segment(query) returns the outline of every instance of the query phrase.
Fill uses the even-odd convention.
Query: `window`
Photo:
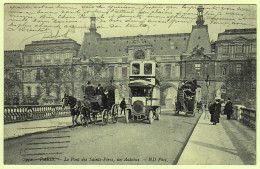
[[[58,80],[60,77],[60,70],[61,69],[57,68],[55,70],[55,76]]]
[[[37,96],[40,96],[41,94],[41,90],[39,86],[38,86],[36,90],[37,90],[36,93],[37,91]]]
[[[35,60],[41,60],[41,56],[42,55],[38,54],[35,56]]]
[[[25,56],[25,62],[27,63],[31,63],[32,61],[32,56]]]
[[[16,76],[17,80],[21,80],[21,70],[16,70]]]
[[[50,59],[50,54],[45,54],[45,59],[48,60]]]
[[[31,97],[31,87],[29,86],[27,86],[27,96],[30,97]]]
[[[195,66],[195,73],[197,74],[195,74],[198,78],[201,74],[201,64],[200,63],[196,63]]]
[[[69,94],[69,90],[70,91],[68,86],[65,86],[65,93],[68,94]]]
[[[144,66],[144,74],[152,74],[152,64],[150,63],[145,63]]]
[[[114,75],[114,66],[109,66],[109,73],[110,77],[113,77]]]
[[[56,90],[56,97],[59,98],[60,98],[60,95],[61,91],[59,87],[57,87]]]
[[[205,63],[204,66],[204,74],[205,76],[209,75],[209,63]]]
[[[66,53],[65,55],[65,59],[70,59],[72,55],[72,53]]]
[[[140,64],[136,63],[135,63],[133,64],[132,65],[132,74],[139,74],[140,72]]]
[[[36,80],[40,80],[41,79],[40,76],[40,71],[41,71],[38,67],[37,69],[36,72],[37,70],[36,75]]]
[[[226,70],[227,68],[226,67],[222,67],[222,75],[225,76],[226,74]]]
[[[31,80],[31,71],[30,70],[26,70],[25,74],[26,72],[26,76],[25,77],[27,78],[24,78],[28,81]]]
[[[122,77],[127,77],[127,67],[122,67]]]
[[[171,64],[166,64],[165,67],[165,77],[169,79],[170,77],[171,79]]]
[[[235,67],[235,72],[237,75],[241,75],[242,73],[242,64],[236,64]]]
[[[236,53],[242,53],[243,45],[239,44],[238,46],[237,44]]]
[[[61,59],[60,58],[59,54],[57,53],[54,54],[54,59],[57,60]]]
[[[252,53],[255,53],[256,51],[256,44],[254,42],[252,45]]]

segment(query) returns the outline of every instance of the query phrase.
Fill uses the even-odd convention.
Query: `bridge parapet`
[[[59,117],[63,117],[70,116],[70,108],[68,107],[62,108],[62,105],[18,105],[16,106],[4,106],[4,122],[5,124],[19,122],[34,120],[39,120],[43,119]]]
[[[242,112],[241,114],[242,118],[240,120],[241,122],[250,127],[254,129],[256,128],[256,109],[245,108],[241,108]]]

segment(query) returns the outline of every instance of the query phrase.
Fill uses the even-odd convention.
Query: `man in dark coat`
[[[122,114],[123,110],[124,111],[124,115],[125,115],[125,111],[126,105],[125,99],[124,97],[120,104],[121,112],[121,116]]]
[[[232,103],[229,97],[228,99],[224,109],[224,113],[227,115],[227,119],[229,120],[231,116],[232,112]]]
[[[193,91],[196,91],[197,87],[197,81],[194,77],[192,81],[193,82],[192,86],[193,84],[192,88],[193,86]]]
[[[214,110],[212,117],[213,125],[216,125],[216,123],[219,123],[220,114],[221,112],[221,107],[220,100],[218,99],[215,100],[217,101],[213,104]]]
[[[94,96],[95,94],[95,88],[92,86],[90,81],[88,81],[88,83],[85,89],[85,95],[88,97]]]
[[[100,85],[102,84],[98,84],[98,87],[96,89],[96,95],[103,95],[104,91],[102,86]]]

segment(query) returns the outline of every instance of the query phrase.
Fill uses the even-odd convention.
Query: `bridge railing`
[[[4,106],[4,123],[6,124],[10,123],[26,121],[31,120],[39,120],[49,118],[59,117],[63,117],[70,116],[70,108],[68,107],[62,108],[62,105],[21,105],[17,106]]]
[[[245,108],[241,108],[242,111],[241,116],[242,118],[240,120],[241,122],[250,127],[254,129],[256,128],[256,109]]]

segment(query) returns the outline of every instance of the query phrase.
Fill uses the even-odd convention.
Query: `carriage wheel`
[[[195,117],[195,111],[193,111],[192,117]]]
[[[149,112],[149,124],[153,124],[152,123],[154,119],[153,118],[153,111],[151,109]]]
[[[106,109],[104,109],[102,113],[102,119],[103,125],[106,125],[108,122],[108,110]]]
[[[117,105],[114,104],[112,107],[112,122],[115,123],[118,121],[118,109]]]
[[[160,120],[161,112],[161,107],[158,107],[156,110],[156,120]]]
[[[125,119],[126,123],[129,123],[129,111],[131,110],[127,110],[125,113]]]

